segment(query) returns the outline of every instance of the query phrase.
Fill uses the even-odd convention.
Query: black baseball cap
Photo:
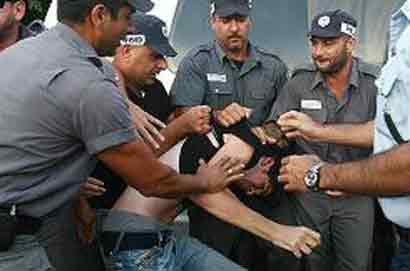
[[[343,35],[348,35],[354,38],[357,30],[357,22],[355,18],[350,14],[345,11],[338,9],[339,10],[327,11],[316,15],[311,24],[311,28],[308,36],[323,38],[335,38],[339,37]]]
[[[149,0],[110,0],[113,1],[123,1],[120,3],[126,3],[135,10],[140,12],[144,12],[144,13],[149,11],[153,9],[154,3]],[[58,0],[59,5],[63,6],[66,5],[78,5],[83,4],[81,5],[87,4],[87,1],[81,0]]]
[[[149,0],[127,0],[128,4],[138,11],[146,13],[145,12],[151,11],[154,6],[154,3]]]
[[[216,15],[222,17],[228,17],[233,15],[248,16],[249,16],[250,12],[252,8],[252,0],[211,0],[210,12],[212,16]]]
[[[139,46],[148,46],[154,50],[158,53],[166,57],[174,57],[178,54],[170,44],[167,35],[167,28],[165,22],[158,18],[154,16],[141,13],[137,12],[131,16],[131,30],[121,42],[122,45]]]

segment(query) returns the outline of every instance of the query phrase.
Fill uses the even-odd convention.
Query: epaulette
[[[256,51],[257,51],[262,54],[266,56],[269,56],[283,63],[284,63],[282,59],[276,54],[275,54],[273,50],[269,50],[262,47],[256,46],[255,47]]]
[[[188,54],[188,55],[195,56],[203,52],[209,52],[211,51],[213,47],[213,43],[206,43],[208,44],[203,44],[196,47],[191,50]]]
[[[306,63],[299,65],[295,67],[291,74],[291,78],[292,78],[298,74],[302,72],[307,72],[312,73],[317,71],[316,67],[313,64],[309,63]]]
[[[373,64],[368,63],[363,61],[360,59],[358,59],[358,68],[359,72],[366,74],[377,79],[380,74],[381,70],[380,66]]]

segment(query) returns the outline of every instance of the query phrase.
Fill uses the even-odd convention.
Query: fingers
[[[104,187],[104,182],[98,179],[91,177],[90,176],[87,180],[87,183],[93,184],[101,187]]]
[[[228,127],[237,123],[244,118],[248,117],[249,114],[250,116],[251,110],[245,107],[243,107],[236,103],[233,103],[218,113],[217,114],[217,119],[220,124],[226,127]]]
[[[165,124],[161,121],[147,112],[145,112],[146,116],[149,121],[149,122],[158,127],[161,129],[165,128],[166,126],[166,124]]]
[[[146,143],[147,143],[155,149],[159,149],[160,147],[160,146],[157,142],[145,128],[146,127],[139,126],[141,127],[137,127],[137,129],[139,133],[142,137]]]
[[[81,187],[81,194],[84,196],[88,197],[99,196],[103,195],[106,191],[106,190],[104,187],[104,183],[101,181],[93,178],[89,178],[86,183],[84,183]]]
[[[147,122],[145,126],[146,130],[151,134],[161,141],[164,141],[165,139],[164,137],[160,132],[154,125],[149,122]]]

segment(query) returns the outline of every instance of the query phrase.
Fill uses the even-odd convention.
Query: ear
[[[353,53],[353,52],[356,47],[357,43],[357,39],[352,37],[348,37],[350,38],[347,38],[346,42],[346,46],[348,53]]]
[[[111,14],[104,4],[96,4],[92,9],[89,16],[91,22],[94,26],[98,28],[105,24],[107,22],[111,20]]]
[[[21,1],[23,0],[19,1],[18,1],[13,4],[13,11],[15,18],[17,21],[21,21],[25,15],[27,9],[25,1]]]
[[[209,19],[209,23],[213,31],[215,31],[215,24],[216,20],[215,16],[210,16]]]

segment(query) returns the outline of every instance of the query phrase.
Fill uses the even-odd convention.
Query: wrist
[[[318,122],[314,122],[312,126],[313,134],[313,141],[316,142],[322,142],[324,141],[326,137],[325,133],[326,131],[326,127],[325,125]]]
[[[201,193],[209,193],[209,182],[207,178],[204,178],[201,174],[197,174],[193,176],[195,178],[194,182],[198,184],[198,192]]]
[[[320,184],[321,182],[321,171],[322,167],[326,164],[322,161],[321,161],[314,163],[308,170],[305,175],[304,180],[306,186],[309,190],[313,192],[317,192],[321,190],[322,188]]]

